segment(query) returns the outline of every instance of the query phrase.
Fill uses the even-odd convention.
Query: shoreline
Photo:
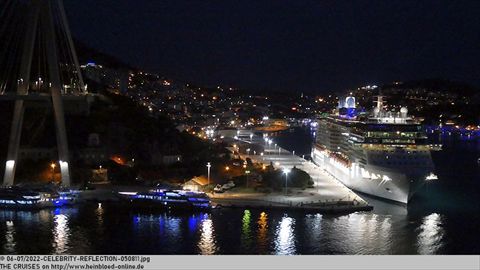
[[[307,212],[324,213],[351,213],[363,211],[372,211],[374,206],[368,205],[344,205],[330,204],[311,205],[307,204],[299,205],[284,205],[272,203],[266,201],[256,200],[230,200],[214,199],[212,201],[214,208],[212,209],[231,208],[241,208],[243,209],[250,208],[272,210],[294,210]]]
[[[249,208],[272,209],[297,210],[312,212],[331,213],[339,213],[363,211],[370,211],[374,208],[363,200],[357,200],[356,197],[351,198],[349,197],[338,199],[326,199],[313,191],[296,189],[293,189],[293,192],[286,196],[282,193],[272,193],[268,194],[262,193],[243,193],[231,192],[209,195],[213,206],[221,208],[223,207],[230,208]]]

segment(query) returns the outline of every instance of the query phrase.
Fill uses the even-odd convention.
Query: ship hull
[[[322,168],[346,186],[354,190],[370,195],[397,202],[404,204],[408,204],[413,195],[425,184],[425,177],[429,171],[428,169],[410,168],[403,168],[403,170],[394,170],[380,166],[366,165],[362,167],[359,164],[353,163],[349,166],[345,166],[336,161],[335,159],[324,152],[314,148],[312,155],[313,162]]]

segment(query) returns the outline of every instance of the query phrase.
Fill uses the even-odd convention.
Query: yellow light
[[[53,170],[56,166],[56,164],[55,163],[51,163],[50,166]]]
[[[264,171],[266,169],[266,165],[263,165],[262,168]]]
[[[229,166],[226,166],[225,169],[227,171],[230,169]]]

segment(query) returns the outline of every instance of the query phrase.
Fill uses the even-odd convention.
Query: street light
[[[210,172],[211,164],[209,161],[206,166],[207,166],[207,178],[208,180],[207,185],[211,184],[210,183]]]
[[[250,140],[252,143],[253,134],[251,132],[250,136]]]
[[[250,170],[246,170],[245,172],[246,176],[246,188],[248,188],[249,184],[248,186],[249,182],[249,178],[248,177],[250,173]]]
[[[285,197],[288,193],[288,174],[290,171],[290,169],[286,168],[285,169],[284,167],[283,172],[285,175]]]
[[[50,165],[52,174],[52,183],[54,180],[54,172],[56,165],[56,164],[52,162]]]

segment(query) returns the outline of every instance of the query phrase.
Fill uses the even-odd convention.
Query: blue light
[[[191,216],[190,218],[189,216],[188,223],[189,229],[191,232],[196,230],[196,229],[198,225],[199,220],[196,218],[194,217],[196,216]]]

